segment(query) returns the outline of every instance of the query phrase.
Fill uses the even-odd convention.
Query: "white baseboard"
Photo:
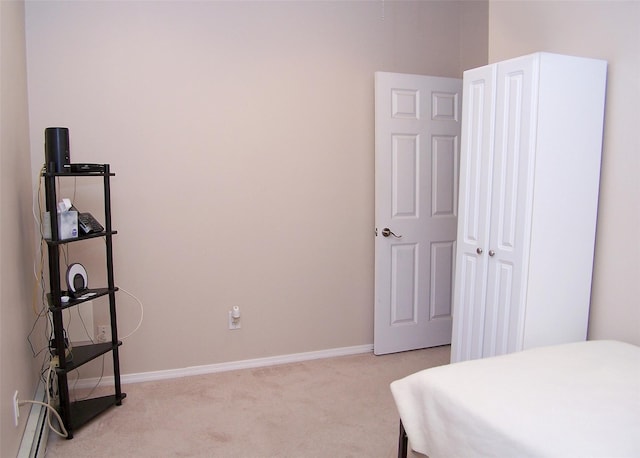
[[[373,344],[356,346],[337,348],[317,351],[261,358],[182,368],[121,375],[121,383],[125,384],[172,379],[176,378],[237,370],[271,366],[327,358],[367,353],[373,352]],[[79,380],[74,386],[79,389],[113,385],[114,376],[98,378],[88,378]]]
[[[18,453],[16,458],[40,458],[45,456],[49,431],[47,423],[47,408],[38,404],[32,404]],[[34,398],[36,401],[46,402],[45,384],[40,379]]]

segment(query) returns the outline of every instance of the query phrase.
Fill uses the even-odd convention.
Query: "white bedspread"
[[[412,449],[433,458],[494,456],[501,457],[640,457],[640,347],[615,341],[590,341],[538,348],[496,357],[470,361],[428,369],[393,382],[391,389]]]

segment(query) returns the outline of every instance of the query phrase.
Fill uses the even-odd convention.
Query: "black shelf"
[[[72,419],[70,425],[72,431],[79,428],[110,408],[117,405],[121,405],[122,401],[126,396],[126,393],[121,393],[119,396],[115,395],[111,395],[83,400],[77,401],[70,403],[70,413]]]
[[[101,343],[78,346],[73,346],[66,359],[64,368],[60,367],[55,368],[57,373],[67,373],[76,369],[86,363],[96,358],[113,350],[115,346],[110,342]],[[117,346],[123,345],[122,344],[121,340],[117,344]]]
[[[80,304],[118,291],[117,286],[113,289],[106,288],[88,289],[83,292],[82,298],[70,298],[68,302],[63,304],[61,300],[59,305],[54,304],[54,298],[52,293],[47,293],[47,299],[50,311],[59,310],[63,310]],[[71,296],[69,292],[60,290],[60,296]]]
[[[67,355],[66,359],[60,361],[56,371],[59,399],[59,412],[68,434],[67,439],[71,439],[75,430],[112,406],[120,405],[126,395],[121,391],[119,356],[119,347],[123,344],[117,339],[116,294],[118,289],[115,285],[113,270],[113,237],[117,232],[111,229],[110,177],[116,175],[110,172],[109,164],[104,164],[101,172],[83,172],[65,173],[55,172],[55,164],[51,163],[42,175],[45,181],[46,209],[50,214],[51,238],[46,240],[48,255],[49,277],[49,291],[46,296],[53,324],[52,355]],[[103,185],[104,209],[104,231],[62,240],[59,240],[56,183],[67,177],[101,177]],[[61,251],[67,243],[100,238],[104,238],[105,259],[107,276],[106,287],[86,290],[83,296],[75,298],[67,291],[61,290]],[[100,297],[108,297],[109,314],[112,342],[72,346],[69,353],[62,311]],[[72,402],[70,398],[67,373],[101,356],[112,354],[114,383],[112,395]],[[62,303],[61,296],[71,296],[68,302]]]
[[[94,177],[115,176],[115,173],[110,172],[105,171],[101,171],[89,172],[90,171],[83,172],[64,172],[46,171],[41,174],[45,177]],[[105,167],[109,164],[104,164]]]
[[[117,234],[117,231],[104,231],[97,233],[84,234],[80,236],[71,238],[63,239],[59,240],[45,239],[48,245],[59,245],[64,244],[86,240],[95,238],[104,237],[108,235],[113,235]]]

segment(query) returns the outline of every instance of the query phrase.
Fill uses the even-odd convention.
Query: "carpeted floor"
[[[124,385],[122,390],[128,394],[122,406],[113,408],[75,432],[72,440],[59,439],[51,433],[46,457],[214,457],[245,458],[289,457],[330,458],[344,457],[391,458],[397,455],[398,416],[389,388],[389,382],[423,369],[449,363],[450,348],[446,346],[382,356],[364,354],[161,381]]]

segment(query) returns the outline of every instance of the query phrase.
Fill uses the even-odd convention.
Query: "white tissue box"
[[[59,237],[61,240],[78,237],[78,211],[66,211],[58,213],[59,231]]]

